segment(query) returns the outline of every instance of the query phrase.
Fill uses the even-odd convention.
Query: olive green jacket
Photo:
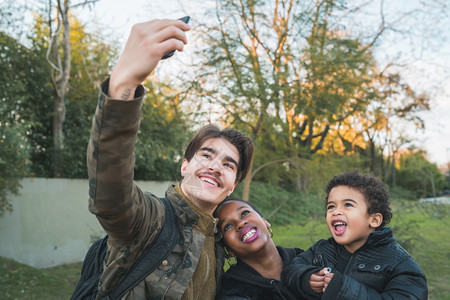
[[[139,129],[140,115],[144,90],[142,86],[138,87],[134,100],[125,101],[110,99],[106,96],[109,80],[102,83],[103,84],[93,122],[87,153],[87,160],[89,179],[89,210],[96,215],[100,223],[109,236],[108,250],[104,263],[104,271],[99,283],[98,300],[105,295],[119,282],[145,249],[153,240],[163,225],[165,214],[164,205],[151,193],[142,191],[135,183],[133,170],[135,165],[134,150],[135,139]],[[216,242],[221,238],[215,232],[215,219],[197,210],[182,193],[178,187],[170,186],[166,192],[166,197],[173,206],[179,229],[179,242],[166,260],[139,284],[122,298],[125,299],[214,299],[216,287],[222,274],[224,251]]]

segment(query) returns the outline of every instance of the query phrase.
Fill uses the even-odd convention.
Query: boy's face
[[[254,258],[256,253],[257,253],[267,246],[270,236],[268,231],[269,223],[263,218],[252,208],[248,204],[238,201],[230,201],[223,204],[216,213],[219,220],[219,229],[223,235],[224,241],[225,244],[231,253],[244,260]]]
[[[239,161],[240,156],[236,147],[226,140],[221,138],[213,138],[205,141],[190,161],[183,160],[181,168],[181,174],[183,178],[180,186],[186,197],[203,212],[211,214],[219,203],[232,193],[237,183],[236,179]]]
[[[344,245],[347,251],[352,253],[362,246],[366,241],[370,233],[374,231],[381,223],[382,217],[380,213],[369,214],[367,203],[363,194],[357,190],[347,186],[335,186],[330,192],[328,197],[326,219],[328,228],[333,237],[338,244]]]

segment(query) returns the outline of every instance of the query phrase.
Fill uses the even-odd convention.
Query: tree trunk
[[[392,157],[391,173],[392,187],[396,188],[396,171],[395,167],[396,161],[396,156],[397,154],[394,150]]]
[[[245,178],[243,183],[244,185],[242,196],[242,198],[244,201],[248,201],[249,197],[250,186],[252,181],[253,175],[252,171],[253,167],[253,162],[254,158],[253,155],[250,163],[249,170]]]
[[[54,99],[54,107],[52,123],[53,137],[53,177],[63,177],[63,127],[65,119],[65,97],[70,79],[71,59],[70,33],[69,16],[69,0],[64,0],[62,4],[60,0],[58,0],[56,7],[57,13],[57,20],[53,21],[49,12],[50,42],[47,54],[47,59],[52,69],[51,76],[55,94]],[[52,22],[57,22],[57,28],[54,33],[51,26]],[[62,38],[59,36],[62,28]],[[49,11],[51,12],[51,1]],[[63,50],[60,51],[60,46]]]
[[[432,196],[435,197],[437,196],[435,184],[434,176],[432,172],[430,172],[429,175],[431,185],[432,189]]]
[[[63,125],[65,117],[64,99],[57,95],[54,99],[54,111],[52,123],[53,137],[53,145],[54,149],[53,158],[54,168],[53,166],[54,177],[63,177]]]

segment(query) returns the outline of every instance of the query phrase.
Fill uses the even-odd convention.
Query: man
[[[104,263],[104,270],[99,282],[97,299],[103,298],[120,281],[146,248],[150,245],[160,231],[165,218],[165,205],[151,193],[145,193],[138,188],[133,180],[135,138],[139,129],[139,119],[144,90],[141,84],[153,70],[165,53],[175,50],[181,51],[187,42],[185,32],[191,28],[180,20],[154,20],[133,26],[122,54],[109,79],[104,82],[95,114],[87,153],[90,193],[89,210],[94,213],[109,236],[107,252]],[[234,191],[235,187],[247,174],[253,153],[253,144],[250,138],[235,130],[228,129],[220,130],[213,125],[207,125],[198,132],[187,146],[181,168],[182,182],[178,185],[169,187],[166,196],[173,208],[179,231],[179,241],[170,254],[159,267],[121,299],[215,299],[216,283],[220,280],[223,261],[222,249],[215,247],[215,221],[212,214],[217,205]]]

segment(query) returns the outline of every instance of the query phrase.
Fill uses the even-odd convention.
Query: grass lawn
[[[0,299],[41,299],[52,300],[69,299],[79,278],[81,269],[81,263],[63,265],[47,269],[38,269],[16,262],[12,260],[0,257]]]
[[[399,242],[417,261],[423,269],[427,277],[429,289],[429,300],[450,299],[450,240],[448,230],[450,226],[450,205],[435,205],[431,204],[421,205],[404,202],[393,206],[394,210],[394,217],[390,225],[394,231],[394,235]],[[79,277],[82,263],[64,265],[52,268],[40,270],[0,257],[0,299],[69,299]],[[329,233],[323,218],[311,218],[307,220],[302,220],[301,225],[273,226],[275,244],[287,247],[297,247],[306,249],[320,238],[329,238]]]

